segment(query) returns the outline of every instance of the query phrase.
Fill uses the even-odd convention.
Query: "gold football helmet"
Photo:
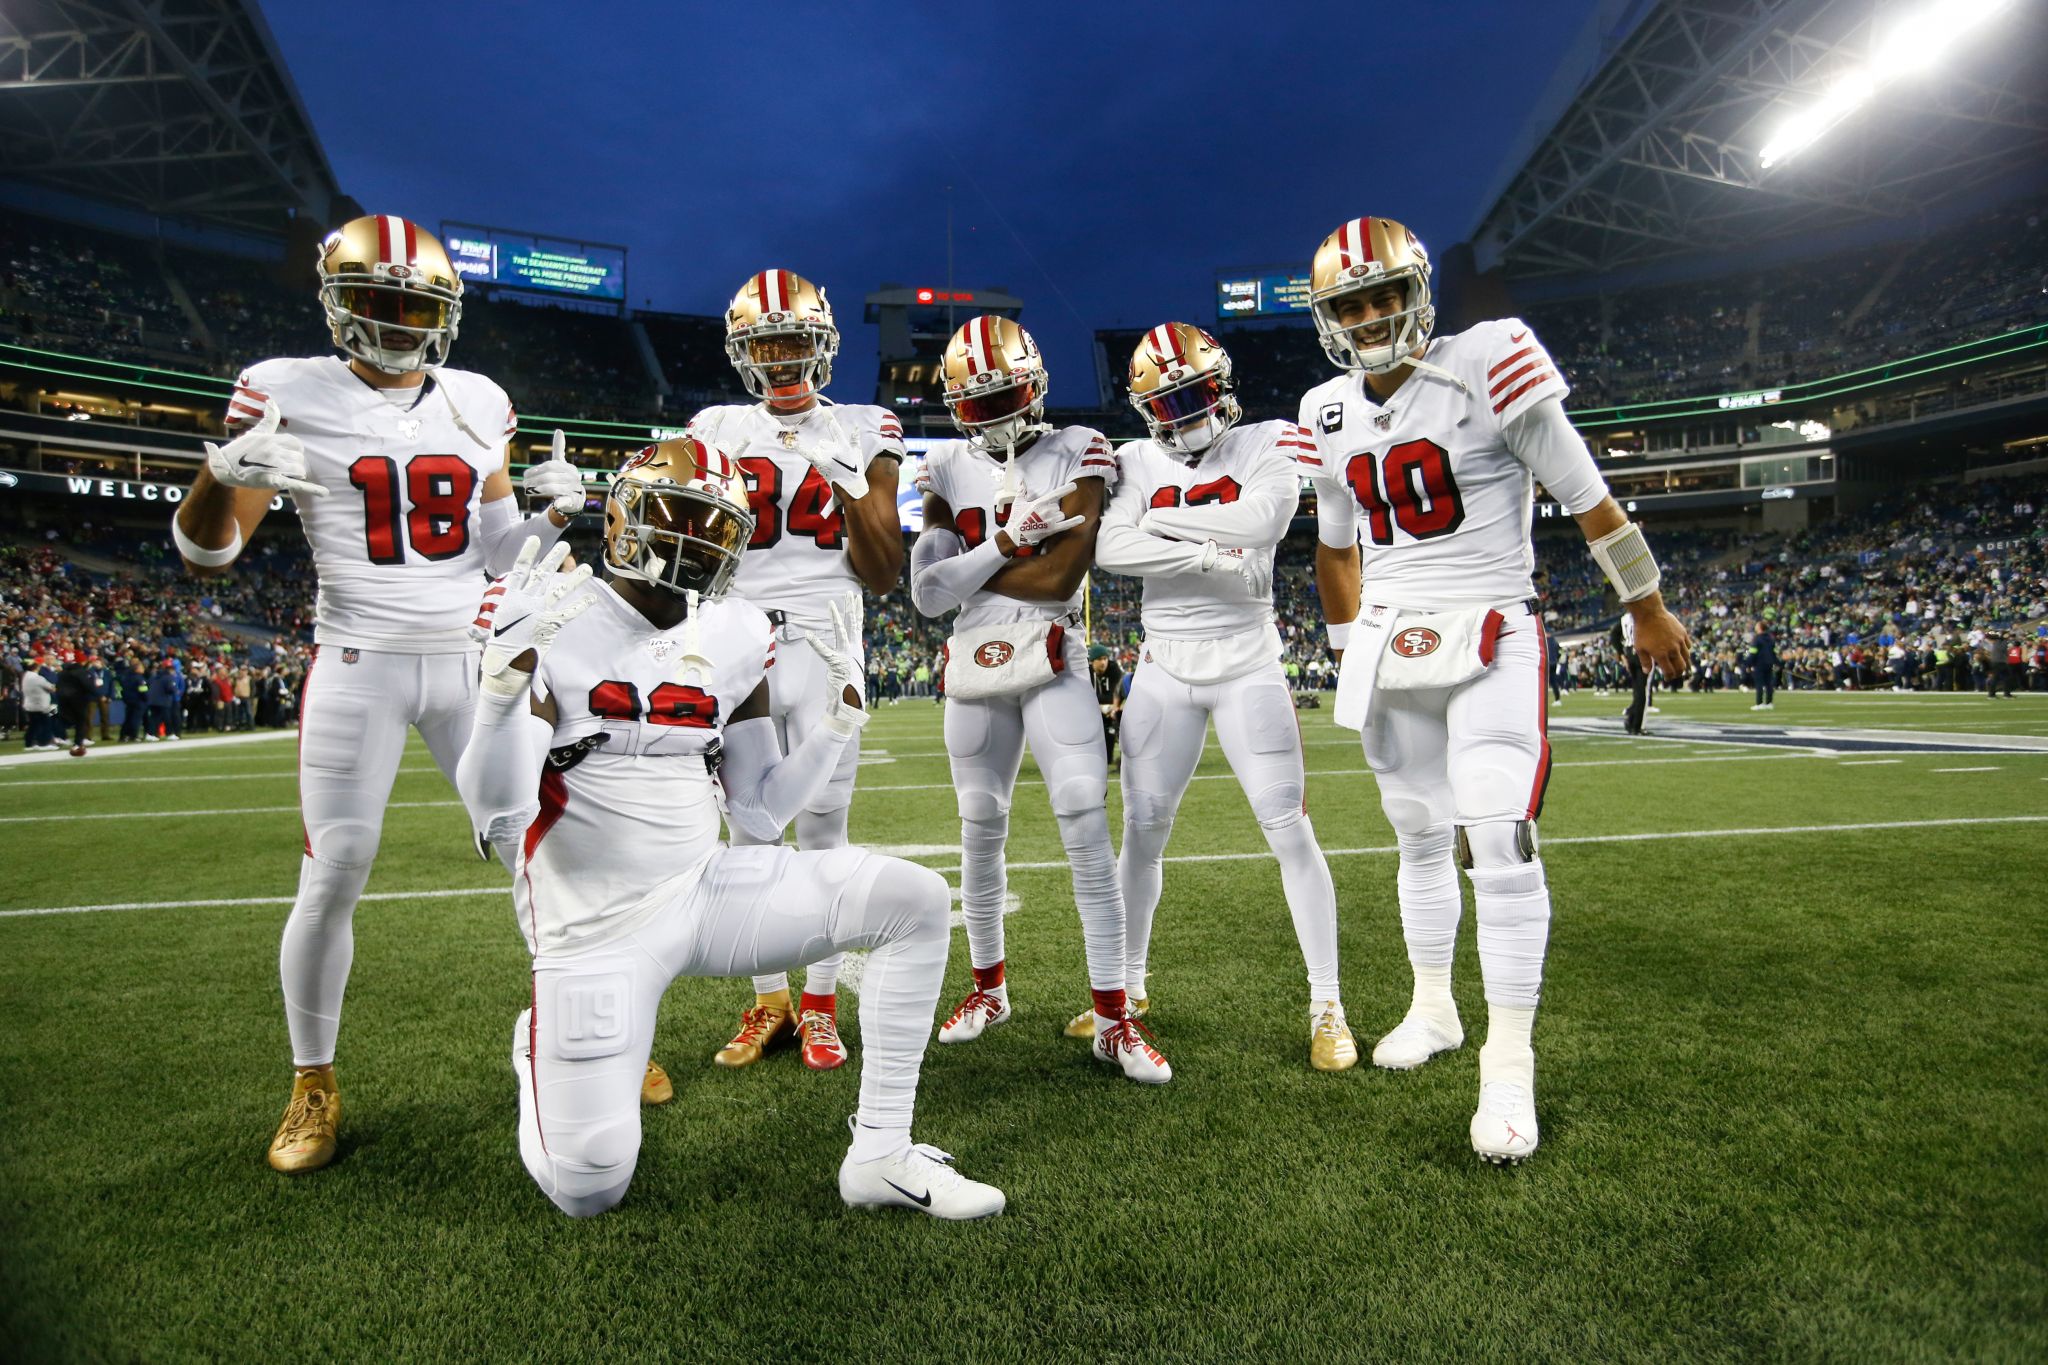
[[[1171,321],[1150,329],[1135,349],[1129,364],[1129,401],[1144,420],[1153,439],[1171,454],[1192,458],[1200,455],[1242,418],[1242,409],[1235,392],[1231,358],[1214,336],[1197,326]]]
[[[1436,317],[1430,294],[1431,268],[1427,250],[1408,228],[1388,218],[1364,217],[1349,220],[1323,240],[1313,259],[1310,307],[1325,352],[1334,364],[1344,369],[1383,374],[1401,366],[1429,339]],[[1403,307],[1393,314],[1348,327],[1339,321],[1333,302],[1346,295],[1370,290],[1391,282],[1403,291]]]
[[[942,356],[943,398],[956,427],[979,447],[993,451],[1015,446],[1030,430],[1043,425],[1049,379],[1040,352],[1030,334],[1013,321],[994,315],[982,315],[961,326],[950,339]]]
[[[802,409],[830,383],[831,365],[841,341],[824,290],[790,271],[770,269],[753,275],[735,294],[727,310],[726,352],[750,394],[776,408]]]
[[[324,239],[316,266],[320,298],[335,344],[352,358],[391,373],[435,369],[444,364],[458,332],[463,284],[439,240],[412,221],[389,215],[371,215],[349,221]]]
[[[756,522],[737,465],[723,453],[687,435],[642,448],[627,460],[610,483],[605,506],[605,562],[614,574],[653,584],[678,594],[693,592],[708,600],[722,596],[736,572]]]

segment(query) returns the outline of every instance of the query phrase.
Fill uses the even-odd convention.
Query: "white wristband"
[[[216,549],[201,546],[184,532],[175,511],[171,523],[172,538],[182,557],[191,564],[203,567],[222,567],[234,561],[242,550],[244,544],[238,523],[234,525],[232,538],[226,546]]]
[[[1589,551],[1624,603],[1638,601],[1657,591],[1661,580],[1660,570],[1637,523],[1629,523],[1589,543]]]
[[[1342,623],[1326,623],[1326,630],[1329,647],[1333,649],[1343,649],[1348,647],[1348,639],[1354,622],[1344,622]]]

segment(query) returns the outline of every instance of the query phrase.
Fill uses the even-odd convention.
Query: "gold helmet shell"
[[[1148,330],[1135,349],[1129,364],[1129,401],[1144,420],[1153,439],[1171,453],[1186,456],[1200,455],[1242,417],[1242,407],[1236,397],[1232,361],[1216,337],[1192,324],[1170,321]]]
[[[1049,378],[1039,349],[1029,333],[1011,319],[989,314],[973,318],[954,332],[942,355],[943,399],[957,428],[976,444],[991,450],[1015,445],[1029,431],[1043,424]]]
[[[1326,354],[1340,368],[1381,374],[1401,366],[1429,340],[1436,319],[1430,291],[1431,268],[1429,256],[1421,241],[1403,224],[1381,217],[1360,217],[1347,221],[1323,240],[1314,257],[1309,305]],[[1403,304],[1398,313],[1346,328],[1336,317],[1335,301],[1350,294],[1371,290],[1391,282],[1403,290]]]
[[[642,448],[626,460],[611,482],[605,502],[604,558],[613,575],[640,580],[679,594],[694,592],[709,600],[724,595],[756,526],[744,482],[736,463],[721,451],[687,435]]]
[[[391,215],[370,215],[351,220],[324,239],[316,265],[320,299],[335,345],[352,358],[391,373],[436,369],[445,363],[460,326],[462,281],[438,238],[409,220]]]
[[[840,339],[825,290],[791,271],[770,268],[750,276],[733,297],[726,313],[726,353],[750,394],[774,407],[805,408],[829,383]]]

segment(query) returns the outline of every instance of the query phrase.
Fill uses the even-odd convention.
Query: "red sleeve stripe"
[[[1518,361],[1537,352],[1538,348],[1532,344],[1523,347],[1490,367],[1488,374],[1489,380]]]
[[[229,403],[228,410],[229,421],[238,418],[245,418],[249,420],[256,420],[261,418],[263,411],[236,400]]]
[[[1493,409],[1497,415],[1513,404],[1515,400],[1530,390],[1553,380],[1554,376],[1547,371],[1542,371],[1529,379],[1519,387],[1495,403]]]
[[[1319,457],[1305,456],[1297,457],[1298,463],[1321,467],[1324,463]]]
[[[235,396],[247,397],[259,403],[268,401],[268,395],[240,383],[235,386]]]
[[[1533,359],[1523,363],[1520,367],[1503,376],[1491,385],[1490,396],[1497,396],[1525,375],[1546,369],[1541,359]]]
[[[1313,442],[1283,437],[1275,442],[1276,448],[1298,449],[1314,451],[1320,448]]]

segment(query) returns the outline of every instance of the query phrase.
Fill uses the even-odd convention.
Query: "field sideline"
[[[971,1227],[844,1210],[833,1186],[856,1069],[815,1076],[786,1053],[734,1075],[709,1064],[748,993],[742,982],[680,981],[666,1000],[655,1053],[676,1079],[677,1101],[648,1114],[635,1187],[615,1213],[585,1224],[558,1216],[518,1164],[507,1040],[528,983],[502,870],[474,859],[455,797],[416,742],[408,751],[358,931],[338,1066],[347,1114],[335,1167],[288,1181],[262,1162],[290,1081],[275,962],[299,846],[291,739],[161,745],[83,760],[0,762],[0,1190],[0,1327],[10,1358],[609,1358],[626,1353],[812,1359],[1347,1359],[1450,1354],[1510,1358],[2041,1357],[2048,1351],[2047,1009],[2048,697],[1782,694],[1774,713],[1751,713],[1746,696],[1666,697],[1646,739],[1618,733],[1619,699],[1578,694],[1552,712],[1556,765],[1542,828],[1556,911],[1538,1047],[1543,1150],[1518,1171],[1482,1166],[1466,1143],[1484,1015],[1468,912],[1456,972],[1469,1046],[1413,1074],[1307,1069],[1305,988],[1275,869],[1212,740],[1176,826],[1152,959],[1153,1024],[1177,1077],[1157,1091],[1118,1080],[1058,1030],[1086,1001],[1079,936],[1051,812],[1028,762],[1012,822],[1011,1027],[929,1057],[916,1132],[1010,1195],[1005,1217]],[[1356,744],[1323,710],[1303,711],[1312,813],[1340,891],[1346,1005],[1364,1047],[1400,1018],[1408,989],[1393,901],[1393,843]],[[904,702],[870,724],[852,833],[958,877],[958,834],[934,705]],[[965,989],[965,937],[956,933],[945,1003]]]

